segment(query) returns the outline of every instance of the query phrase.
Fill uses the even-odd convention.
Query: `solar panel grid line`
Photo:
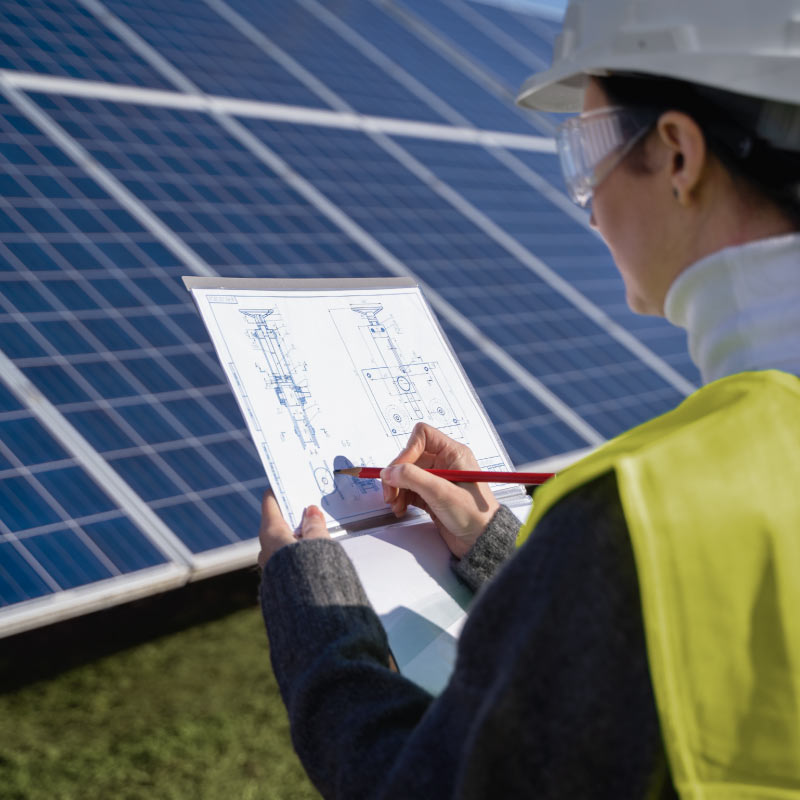
[[[549,68],[550,63],[541,58],[485,17],[480,15],[472,6],[462,0],[439,0],[449,8],[493,40],[505,50],[511,53],[519,60],[528,66],[531,71],[537,71]]]
[[[539,400],[590,443],[597,444],[605,439],[600,434],[577,415],[540,381],[520,364],[510,357],[434,289],[419,279],[417,275],[330,200],[309,181],[300,175],[259,139],[236,120],[225,116],[219,116],[220,124],[263,160],[270,168],[337,225],[396,276],[409,277],[418,281],[428,301],[435,310],[518,381]]]
[[[273,43],[266,35],[227,4],[221,0],[204,0],[205,3],[268,55],[284,67],[288,72],[299,80],[322,100],[330,105],[334,110],[353,112],[352,108],[315,76]]]
[[[59,126],[27,96],[8,83],[4,76],[0,74],[0,91],[37,126],[48,135],[64,152],[93,178],[160,241],[193,271],[210,277],[216,275],[212,268],[143,204],[120,182],[88,154],[86,150]]]
[[[455,125],[467,127],[473,127],[468,119],[390,58],[316,0],[296,0],[317,17],[320,21],[361,52],[374,63],[405,86],[414,94]],[[220,5],[223,0],[205,0]]]
[[[386,146],[391,148],[396,157],[416,175],[502,246],[523,264],[574,305],[585,315],[613,338],[632,352],[667,382],[684,395],[689,394],[697,388],[639,340],[537,257],[514,237],[509,234],[448,184],[437,177],[424,165],[394,142],[389,145],[387,140]]]
[[[187,94],[176,91],[117,85],[74,78],[65,78],[0,70],[0,77],[9,85],[24,91],[120,102],[208,113],[223,113],[239,117],[265,119],[335,128],[385,133],[389,135],[473,144],[487,147],[536,152],[556,153],[553,138],[532,134],[520,134],[497,130],[479,129],[471,125],[467,127],[361,114],[351,111],[339,111],[204,94]],[[550,190],[565,200],[565,195],[554,191],[548,183]]]
[[[3,381],[22,403],[29,407],[40,421],[64,448],[74,456],[84,469],[106,493],[137,525],[145,536],[152,541],[163,554],[178,564],[187,565],[191,562],[191,552],[119,475],[107,463],[78,431],[69,423],[52,403],[44,396],[12,361],[0,349],[0,375]]]

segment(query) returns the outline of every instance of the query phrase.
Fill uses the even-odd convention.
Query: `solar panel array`
[[[0,0],[0,636],[253,562],[264,474],[200,320],[179,278],[186,274],[262,277],[414,276],[418,279],[517,466],[592,445],[673,406],[697,380],[680,335],[658,320],[631,316],[610,257],[581,212],[563,195],[551,135],[556,119],[514,108],[513,93],[526,75],[548,63],[557,25],[549,20],[466,0]]]

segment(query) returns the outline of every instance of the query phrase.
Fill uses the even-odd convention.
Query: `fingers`
[[[285,520],[272,490],[270,489],[265,492],[262,497],[262,512],[261,529],[270,532],[279,532],[285,530],[285,532],[291,533],[288,525]]]
[[[300,525],[295,533],[295,538],[302,539],[329,538],[329,534],[326,521],[324,514],[317,506],[311,505],[304,509]]]
[[[284,519],[276,499],[270,489],[262,496],[262,516],[259,531],[259,539],[261,550],[258,556],[258,564],[262,569],[273,554],[284,545],[293,542],[294,538],[288,525]]]
[[[412,463],[423,468],[437,467],[452,468],[477,468],[477,463],[470,449],[460,443],[455,441],[432,425],[420,422],[416,424],[404,449],[390,462],[390,466],[406,463]],[[402,493],[396,486],[383,482],[384,501],[391,505],[402,499]]]
[[[385,468],[381,473],[381,480],[388,486],[407,491],[401,494],[391,503],[395,512],[404,512],[410,498],[407,494],[412,493],[419,496],[428,506],[435,508],[446,502],[448,497],[453,493],[454,485],[450,482],[432,474],[411,463],[401,463]]]

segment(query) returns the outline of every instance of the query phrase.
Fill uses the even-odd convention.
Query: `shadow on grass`
[[[252,567],[195,582],[170,591],[19,634],[0,640],[0,694],[11,692],[37,681],[50,678],[73,668],[148,641],[173,634],[200,623],[222,618],[236,611],[257,606],[259,575]]]

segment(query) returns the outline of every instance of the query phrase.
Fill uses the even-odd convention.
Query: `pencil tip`
[[[359,467],[352,467],[348,468],[333,469],[333,475],[344,474],[354,476],[358,476],[361,468]]]

